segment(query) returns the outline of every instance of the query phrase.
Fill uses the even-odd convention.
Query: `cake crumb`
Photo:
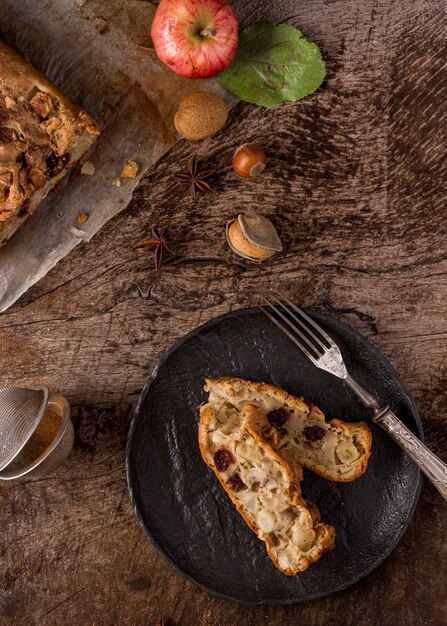
[[[122,172],[120,176],[122,178],[135,178],[137,175],[139,171],[139,164],[134,161],[130,159],[129,159],[125,165]]]
[[[98,135],[100,134],[100,130],[98,126],[95,124],[91,124],[87,126],[86,125],[86,129],[89,134],[93,134]]]
[[[116,186],[116,187],[120,187],[121,185],[121,180],[119,178],[115,178],[113,179],[112,180],[112,184]]]
[[[94,164],[90,161],[85,161],[82,166],[81,169],[81,174],[90,176],[94,174],[95,170],[95,168]]]

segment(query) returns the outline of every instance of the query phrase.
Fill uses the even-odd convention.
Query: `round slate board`
[[[126,463],[129,487],[135,512],[146,534],[176,570],[211,593],[229,600],[254,604],[284,604],[317,598],[347,587],[373,570],[395,547],[409,524],[419,495],[421,479],[418,469],[391,439],[378,427],[370,422],[369,415],[342,381],[314,367],[293,343],[257,309],[242,309],[209,321],[183,338],[165,354],[149,379],[139,399],[129,433]],[[235,376],[267,382],[314,401],[330,419],[335,417],[348,421],[366,420],[373,432],[373,449],[366,474],[351,483],[330,482],[306,470],[302,495],[318,504],[322,518],[336,528],[336,548],[299,575],[288,577],[278,571],[267,556],[264,545],[247,526],[202,458],[197,444],[198,405],[207,398],[202,384],[206,377]],[[340,346],[349,371],[358,381],[384,402],[388,402],[396,413],[413,432],[422,437],[421,423],[415,405],[394,369],[367,340],[342,323],[326,315],[308,311],[330,334]]]

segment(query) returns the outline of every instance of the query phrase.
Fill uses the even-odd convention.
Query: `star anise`
[[[193,197],[195,197],[197,191],[206,192],[214,191],[210,185],[206,180],[207,179],[216,173],[217,169],[199,170],[197,159],[195,155],[189,160],[187,167],[186,172],[175,174],[176,178],[180,181],[180,183],[188,186],[192,193]]]
[[[168,247],[167,231],[165,227],[159,231],[154,227],[152,227],[152,238],[143,241],[132,248],[139,253],[143,253],[147,250],[154,250],[154,260],[155,270],[158,271],[162,263],[165,250],[172,253],[172,250]]]

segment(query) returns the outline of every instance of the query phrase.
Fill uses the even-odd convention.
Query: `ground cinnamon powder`
[[[47,407],[45,412],[35,431],[22,450],[17,460],[22,464],[26,465],[34,461],[44,452],[54,439],[61,425],[62,417],[53,407]]]

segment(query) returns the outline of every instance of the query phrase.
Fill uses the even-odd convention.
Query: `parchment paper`
[[[158,61],[154,51],[143,49],[140,45],[150,46],[150,22],[156,8],[146,0],[0,0],[0,29],[5,40],[20,52],[102,125],[102,135],[85,158],[93,162],[96,171],[93,176],[81,175],[61,190],[52,193],[6,245],[0,248],[0,312],[5,310],[82,240],[88,241],[106,222],[129,203],[134,188],[149,166],[162,156],[177,139],[172,123],[173,115],[180,101],[186,93],[199,90],[213,91],[224,97],[230,105],[234,103],[217,80],[200,81],[181,78]],[[141,167],[137,178],[122,180],[121,187],[115,186],[111,180],[118,177],[128,159],[134,159]],[[86,212],[90,218],[79,226],[78,216]]]

